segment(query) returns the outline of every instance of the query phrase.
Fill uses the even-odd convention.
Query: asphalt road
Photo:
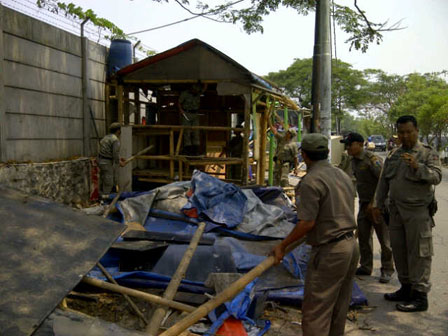
[[[396,291],[400,286],[395,273],[393,280],[388,284],[382,284],[378,283],[380,263],[379,244],[375,237],[374,271],[371,277],[357,277],[356,281],[366,295],[369,301],[369,308],[358,310],[354,315],[354,321],[347,321],[346,330],[346,335],[354,336],[375,335],[395,335],[399,336],[428,335],[448,336],[448,330],[448,169],[443,167],[443,178],[441,183],[436,189],[436,193],[439,209],[435,217],[436,226],[433,231],[434,253],[431,278],[432,289],[429,295],[429,310],[425,312],[411,313],[396,312],[395,303],[383,300],[383,293]]]

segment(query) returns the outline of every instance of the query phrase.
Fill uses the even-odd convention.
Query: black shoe
[[[356,275],[370,276],[371,274],[371,270],[370,272],[366,270],[361,267],[359,267],[356,271],[355,275]]]
[[[383,271],[381,271],[381,275],[379,281],[381,283],[389,283],[391,279],[391,274],[386,273]]]
[[[402,284],[402,287],[397,291],[392,293],[388,293],[384,294],[384,298],[389,301],[395,301],[393,302],[400,301],[410,301],[411,299],[411,286],[408,284]]]
[[[429,308],[428,307],[427,293],[422,292],[414,291],[412,297],[412,299],[408,302],[396,305],[397,310],[404,312],[412,312],[425,311]]]

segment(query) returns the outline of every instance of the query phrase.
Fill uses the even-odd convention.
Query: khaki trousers
[[[289,166],[289,162],[280,163],[282,162],[276,160],[274,168],[274,180],[273,182],[274,186],[288,187],[289,185],[289,177],[288,177],[290,170]]]
[[[381,270],[388,275],[392,275],[394,271],[392,251],[390,241],[389,231],[386,224],[383,220],[377,224],[374,222],[367,212],[368,203],[360,203],[357,220],[358,228],[358,235],[360,254],[360,264],[362,269],[371,274],[373,267],[373,228],[375,232],[381,247]]]
[[[390,222],[389,226],[392,249],[399,280],[401,284],[410,284],[413,290],[426,293],[430,291],[431,286],[430,281],[431,265],[433,253],[432,230],[433,220],[429,215],[428,207],[412,205],[398,204],[391,202],[390,207]]]
[[[359,254],[358,245],[354,236],[337,242],[327,244],[312,248],[305,281],[305,291],[302,309],[303,316],[302,321],[303,336],[339,336],[344,334],[346,317],[350,303],[354,277],[359,258]]]

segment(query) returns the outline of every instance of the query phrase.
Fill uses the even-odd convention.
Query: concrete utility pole
[[[331,135],[331,56],[330,33],[330,5],[329,0],[318,0],[316,6],[315,35],[315,42],[313,60],[312,95],[312,101],[313,109],[311,127],[311,132],[325,134],[329,139]]]

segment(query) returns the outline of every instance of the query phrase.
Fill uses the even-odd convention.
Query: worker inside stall
[[[224,154],[228,157],[241,158],[243,150],[243,138],[241,130],[235,130],[233,136],[229,142],[227,146],[225,146],[219,156],[223,156]],[[241,180],[241,165],[230,165],[226,167],[227,173],[227,178],[233,180]],[[243,125],[240,124],[235,127],[238,128],[243,128]]]
[[[199,126],[200,122],[199,121],[200,103],[201,95],[207,90],[207,84],[202,84],[199,80],[198,83],[190,85],[188,89],[181,92],[178,101],[178,107],[180,114],[181,125],[186,126]],[[191,129],[185,128],[183,135],[183,149],[182,154],[187,155],[196,156],[200,155],[200,134],[199,129]]]
[[[290,128],[285,133],[280,133],[277,128],[273,126],[271,120],[270,120],[269,124],[271,132],[274,134],[277,144],[274,160],[275,165],[274,168],[274,186],[289,187],[289,174],[293,166],[294,168],[294,173],[298,175],[298,149],[296,140],[297,134],[294,129]],[[284,128],[284,124],[275,113],[275,116],[279,123]]]

